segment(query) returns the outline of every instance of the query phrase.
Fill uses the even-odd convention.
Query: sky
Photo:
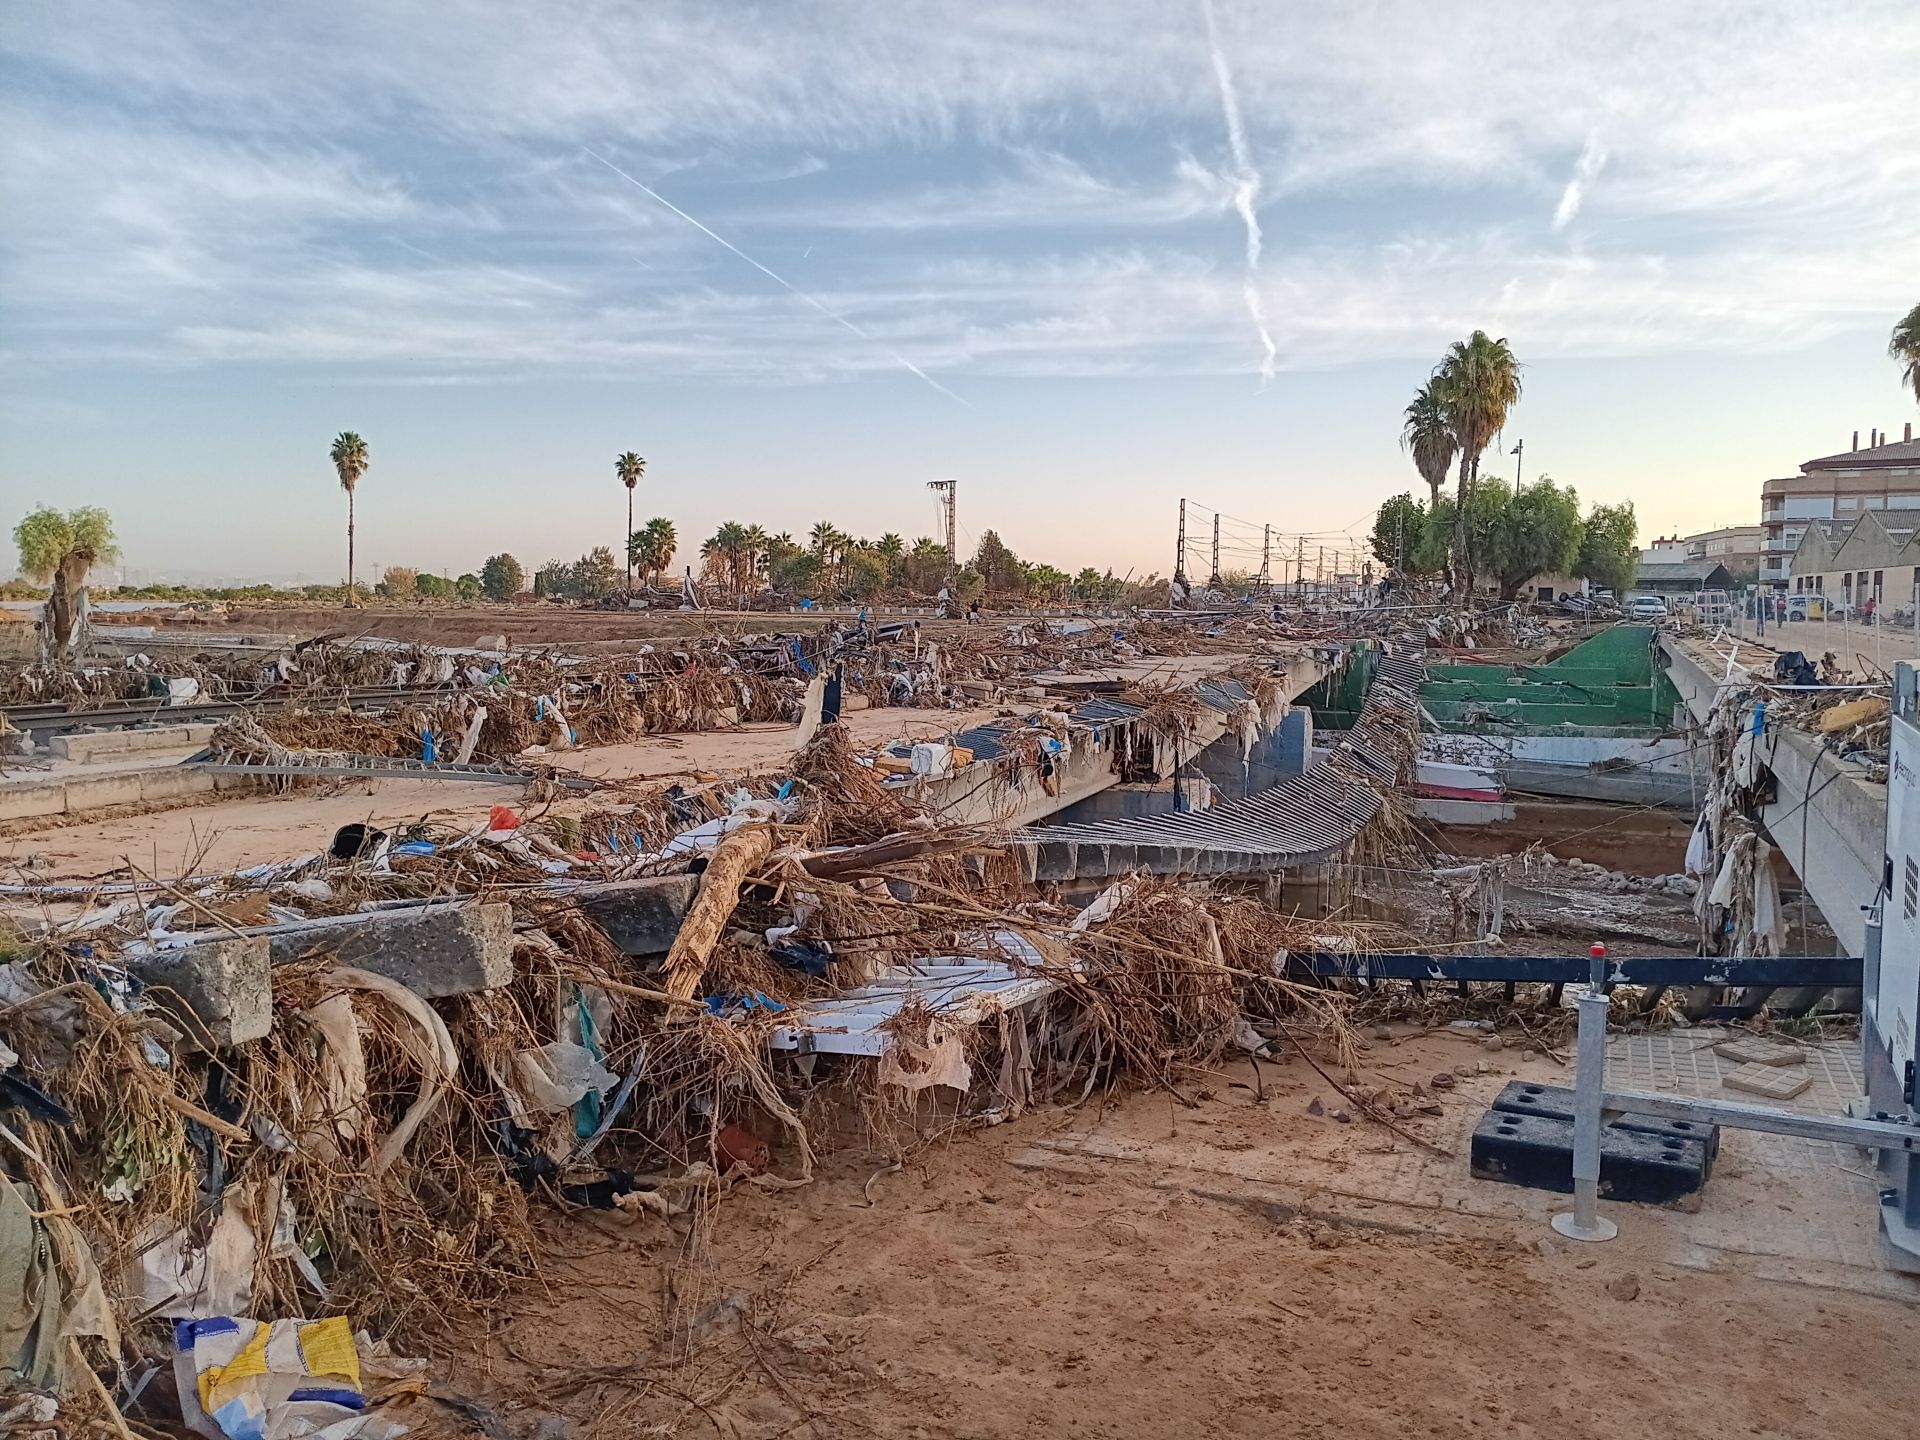
[[[635,508],[676,522],[683,556],[727,518],[801,534],[822,518],[856,533],[936,534],[931,478],[957,479],[963,547],[991,527],[1024,558],[1141,573],[1172,568],[1178,500],[1189,497],[1202,549],[1215,510],[1242,553],[1263,525],[1341,545],[1387,496],[1422,485],[1398,441],[1399,413],[1449,343],[1477,327],[1507,338],[1525,366],[1523,398],[1486,469],[1551,475],[1590,501],[1634,501],[1644,536],[1757,520],[1759,481],[1920,417],[1885,349],[1892,323],[1920,299],[1920,7],[1911,0],[1351,1],[1107,0],[1087,7],[974,0],[835,0],[231,3],[227,0],[13,0],[0,51],[0,520],[43,502],[111,510],[130,577],[337,579],[344,570],[344,502],[326,455],[334,433],[355,429],[372,450],[357,500],[360,562],[462,572],[503,549],[530,565],[619,541],[626,515],[613,457],[631,448],[649,460]]]

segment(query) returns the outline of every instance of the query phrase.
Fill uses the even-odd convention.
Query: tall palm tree
[[[341,486],[348,496],[349,514],[347,531],[348,557],[346,604],[350,607],[355,606],[354,573],[354,544],[355,540],[354,501],[357,484],[369,466],[370,455],[367,443],[356,432],[342,432],[331,445],[330,455]]]
[[[1913,390],[1916,401],[1920,403],[1920,304],[1916,304],[1893,328],[1889,345],[1889,356],[1903,364],[1903,381]]]
[[[616,460],[616,475],[627,491],[627,517],[626,534],[629,538],[626,583],[627,593],[631,596],[633,589],[633,564],[631,538],[634,534],[633,521],[633,498],[635,488],[644,474],[646,462],[638,453],[629,451],[618,456]]]
[[[877,552],[886,560],[889,583],[896,580],[899,576],[905,553],[905,544],[903,539],[898,533],[888,532],[882,535],[876,545]]]
[[[1454,344],[1434,373],[1432,383],[1458,444],[1459,476],[1452,557],[1462,601],[1473,580],[1467,530],[1468,501],[1478,477],[1481,454],[1506,421],[1521,395],[1520,365],[1504,338],[1494,340],[1478,329],[1466,340]]]
[[[769,537],[762,527],[756,523],[745,527],[743,535],[745,546],[745,570],[750,582],[757,578],[761,570],[762,562],[769,545]]]
[[[1420,387],[1405,411],[1401,442],[1403,447],[1409,450],[1416,468],[1431,489],[1431,509],[1436,509],[1458,446],[1449,417],[1432,381]]]

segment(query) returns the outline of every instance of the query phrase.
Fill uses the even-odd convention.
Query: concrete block
[[[268,1035],[273,1021],[270,948],[265,936],[247,936],[205,940],[131,961],[128,968],[145,984],[156,1003],[172,1016],[189,1041],[205,1048],[223,1048],[258,1040]]]
[[[1765,1064],[1749,1063],[1742,1065],[1722,1077],[1723,1087],[1778,1101],[1790,1100],[1808,1089],[1812,1083],[1810,1074],[1804,1069],[1783,1069]]]
[[[268,939],[274,966],[310,957],[322,957],[392,979],[428,999],[501,987],[513,980],[511,907],[504,903],[459,903],[435,904],[303,921],[258,930]]]
[[[141,799],[150,803],[212,792],[215,788],[215,774],[197,768],[168,766],[139,772]]]
[[[141,777],[138,772],[121,772],[95,776],[70,778],[66,783],[67,811],[73,813],[125,804],[138,804],[142,800]]]
[[[570,895],[589,918],[602,927],[625,955],[636,957],[664,955],[671,947],[698,888],[698,875],[676,875],[584,886]]]
[[[1738,1065],[1756,1065],[1780,1067],[1804,1064],[1808,1054],[1803,1048],[1758,1036],[1747,1035],[1718,1042],[1711,1047],[1716,1054]]]
[[[67,808],[66,786],[63,782],[35,779],[0,783],[0,820],[24,819],[65,813]]]

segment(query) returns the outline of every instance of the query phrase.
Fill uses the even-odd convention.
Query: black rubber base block
[[[1516,1114],[1528,1114],[1571,1123],[1574,1113],[1574,1091],[1568,1088],[1515,1080],[1508,1083],[1492,1103],[1491,1110]],[[1720,1145],[1720,1127],[1716,1124],[1672,1120],[1628,1114],[1614,1121],[1610,1128],[1666,1138],[1701,1141],[1705,1146],[1705,1175],[1710,1178]]]
[[[1476,1177],[1564,1193],[1572,1192],[1572,1122],[1490,1109],[1476,1127],[1471,1142],[1471,1173]],[[1602,1133],[1599,1195],[1605,1199],[1652,1204],[1671,1204],[1699,1191],[1705,1180],[1705,1146],[1700,1140],[1663,1137],[1609,1127]]]

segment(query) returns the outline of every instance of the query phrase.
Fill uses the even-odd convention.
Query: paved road
[[[1742,617],[1734,630],[1741,638],[1778,650],[1801,650],[1814,660],[1831,651],[1843,666],[1866,678],[1890,670],[1897,661],[1920,664],[1920,636],[1914,629],[1882,624],[1868,625],[1831,620],[1791,621],[1784,625],[1768,624],[1764,636],[1756,636],[1754,622]]]

